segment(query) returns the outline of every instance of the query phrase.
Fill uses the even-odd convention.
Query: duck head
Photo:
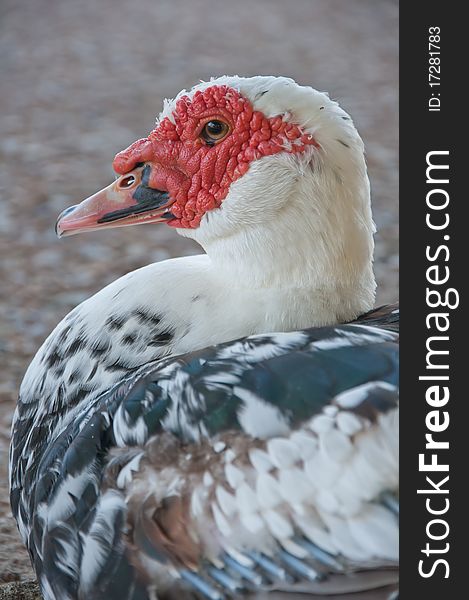
[[[115,157],[113,166],[118,178],[111,185],[60,215],[56,227],[59,237],[91,230],[140,224],[162,222],[200,243],[213,260],[222,262],[234,275],[242,264],[264,281],[271,280],[274,273],[297,274],[287,285],[296,285],[307,280],[313,287],[320,284],[358,285],[367,289],[364,310],[372,307],[375,284],[371,267],[374,229],[371,215],[369,186],[362,142],[348,114],[325,94],[283,77],[258,76],[249,78],[222,77],[198,84],[188,92],[183,89],[173,101],[167,100],[154,128],[146,138],[138,140]]]

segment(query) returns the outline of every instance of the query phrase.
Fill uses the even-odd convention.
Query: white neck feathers
[[[194,239],[206,250],[220,278],[233,288],[259,288],[303,290],[311,292],[311,298],[320,298],[319,303],[331,306],[330,324],[337,318],[337,307],[341,306],[340,315],[344,321],[372,308],[374,302],[375,282],[372,267],[374,226],[370,206],[370,193],[362,142],[349,116],[325,95],[310,88],[299,88],[311,91],[309,99],[309,114],[301,104],[299,122],[314,135],[319,145],[300,155],[282,154],[266,157],[252,163],[248,172],[231,186],[229,194],[220,208],[205,215],[199,228],[191,230],[178,230],[180,234]],[[266,93],[261,100],[267,102]]]

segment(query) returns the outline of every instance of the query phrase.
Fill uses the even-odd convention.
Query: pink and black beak
[[[119,177],[115,182],[76,205],[68,208],[61,213],[56,222],[56,233],[60,237],[97,229],[127,226],[143,223],[165,222],[174,218],[169,209],[172,203],[167,192],[151,188],[148,185],[152,165],[140,163],[135,169]]]

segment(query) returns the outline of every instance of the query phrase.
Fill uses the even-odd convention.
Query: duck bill
[[[59,238],[93,230],[127,226],[145,223],[166,222],[174,218],[169,209],[172,203],[167,192],[148,187],[149,174],[151,167],[147,165],[138,168],[118,178],[115,182],[86,199],[79,204],[68,208],[61,213],[56,222],[56,232]]]

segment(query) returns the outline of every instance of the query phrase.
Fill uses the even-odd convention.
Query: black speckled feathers
[[[128,370],[116,385],[81,409],[55,439],[47,439],[48,420],[36,431],[15,430],[16,447],[21,448],[27,437],[38,436],[45,440],[31,465],[19,460],[13,467],[21,472],[22,490],[13,488],[11,498],[14,514],[19,513],[28,530],[28,547],[46,598],[97,598],[150,599],[148,572],[135,557],[136,553],[167,566],[172,559],[159,544],[138,537],[131,505],[127,505],[123,491],[114,483],[139,469],[128,465],[155,436],[171,434],[185,448],[237,432],[240,436],[268,438],[280,431],[296,431],[330,405],[371,424],[397,407],[398,361],[397,313],[395,306],[366,315],[353,324],[305,330],[296,332],[254,336],[175,358],[160,359],[138,369]],[[182,577],[177,592],[222,599],[227,588],[219,582],[225,575],[244,582],[242,597],[254,597],[264,589],[269,589],[268,578],[255,585],[222,563],[219,573],[209,572],[202,556],[196,571],[174,564]],[[272,423],[260,423],[252,419],[259,407],[272,417]],[[285,590],[293,592],[292,582],[304,579],[296,569],[287,566],[292,578]],[[21,491],[28,502],[20,502]]]

